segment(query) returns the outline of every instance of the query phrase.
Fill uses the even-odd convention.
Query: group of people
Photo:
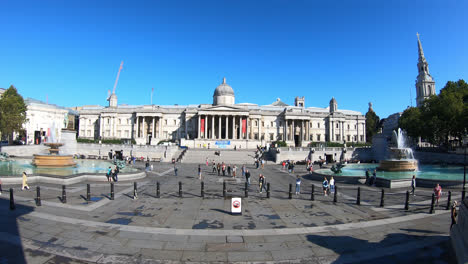
[[[289,173],[294,173],[294,168],[295,166],[294,161],[286,160],[288,161],[283,161],[282,164],[282,168],[283,170],[287,169]]]
[[[106,174],[107,180],[109,182],[113,181],[116,182],[118,181],[118,176],[119,170],[118,166],[114,166],[116,167],[113,169],[109,166],[108,170]]]
[[[221,176],[221,174],[225,177],[227,172],[227,176],[231,176],[234,178],[236,177],[237,171],[237,166],[235,165],[231,166],[230,164],[228,165],[227,166],[224,162],[220,163],[215,163],[215,162],[213,159],[212,166],[212,171],[213,173],[217,173],[218,176]],[[207,159],[206,164],[208,167],[209,165],[208,160]],[[244,165],[242,168],[244,174],[245,167]],[[200,165],[199,167],[199,171],[201,171]]]
[[[335,181],[333,177],[333,175],[330,179],[330,182],[325,176],[324,178],[324,182],[323,180],[322,185],[324,196],[329,196],[327,195],[335,192]]]

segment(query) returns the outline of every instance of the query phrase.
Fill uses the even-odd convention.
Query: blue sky
[[[437,92],[450,80],[467,79],[468,65],[468,23],[465,17],[468,1],[289,1],[283,0],[257,1],[14,1],[2,0],[0,6],[0,87],[8,88],[13,83],[22,95],[64,106],[106,105],[107,91],[113,87],[120,62],[125,62],[116,91],[120,104],[150,104],[151,87],[155,88],[153,103],[162,105],[211,103],[214,90],[224,76],[235,91],[237,103],[248,102],[262,105],[272,103],[278,98],[289,104],[293,104],[295,96],[306,96],[306,106],[326,107],[333,95],[337,100],[339,108],[367,112],[368,102],[373,102],[374,109],[381,118],[410,106],[410,95],[415,106],[415,81],[417,74],[417,43],[416,32],[419,32],[431,74],[435,78]]]

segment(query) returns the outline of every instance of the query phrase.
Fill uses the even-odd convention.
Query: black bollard
[[[66,186],[64,185],[62,185],[62,203],[66,203],[67,202],[66,193]]]
[[[89,202],[91,199],[90,188],[90,184],[87,184],[87,189],[86,200]]]
[[[201,196],[203,199],[205,195],[204,188],[204,183],[202,180],[201,185]]]
[[[333,203],[337,203],[337,187],[335,184],[335,188],[333,189],[335,189]]]
[[[288,198],[291,199],[292,199],[292,184],[289,184],[289,194]]]
[[[384,205],[384,189],[382,189],[381,192],[381,198],[380,207],[382,207],[383,209]]]
[[[312,183],[311,190],[311,196],[310,200],[313,201],[314,201],[314,186]]]
[[[160,184],[158,181],[156,184],[156,198],[160,198]]]
[[[270,184],[268,181],[267,186],[267,198],[270,198]]]
[[[405,206],[404,208],[406,211],[409,210],[409,191],[407,191],[406,194]]]
[[[15,210],[16,208],[14,201],[14,197],[13,190],[14,189],[10,188],[10,210]]]
[[[183,182],[179,181],[179,197],[182,198],[182,183]]]
[[[110,184],[110,200],[114,200],[114,184],[112,181]]]
[[[37,195],[36,202],[36,206],[41,206],[41,202],[40,191],[40,186],[37,186],[36,189]]]
[[[356,204],[359,205],[360,205],[361,196],[360,191],[360,187],[358,187],[357,192],[357,197]]]
[[[226,199],[226,194],[227,196],[226,189],[226,183],[227,182],[223,181],[223,198]]]
[[[434,205],[435,207],[435,195],[433,192],[432,197],[431,205],[429,213],[432,214],[436,213],[435,212]]]
[[[138,199],[137,188],[137,182],[134,182],[134,194],[133,199]]]
[[[248,196],[248,182],[245,182],[245,198],[249,197]]]
[[[451,191],[448,191],[448,198],[446,208],[446,210],[449,210],[450,209],[451,199]]]

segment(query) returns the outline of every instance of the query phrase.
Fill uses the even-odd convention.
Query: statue
[[[67,129],[68,127],[68,122],[69,124],[68,119],[68,113],[66,113],[64,117],[64,128]]]
[[[345,165],[340,163],[337,164],[332,166],[330,169],[332,171],[336,174],[338,174],[342,173],[342,168],[346,166]]]

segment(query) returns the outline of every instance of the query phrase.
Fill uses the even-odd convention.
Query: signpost
[[[218,148],[228,148],[226,147],[230,145],[230,140],[219,140],[221,141],[216,141],[215,144]]]
[[[231,214],[234,215],[238,214],[241,215],[242,213],[241,204],[241,198],[234,197],[232,198],[231,199]]]

